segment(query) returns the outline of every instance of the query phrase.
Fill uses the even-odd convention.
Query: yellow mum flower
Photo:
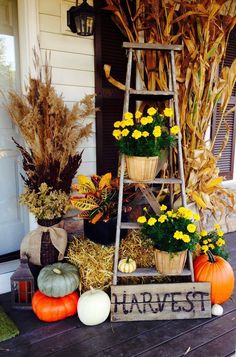
[[[166,211],[167,210],[167,206],[163,204],[160,206],[160,210],[162,211]]]
[[[155,115],[157,112],[157,111],[154,107],[150,107],[147,111],[147,113],[151,116]]]
[[[152,123],[153,122],[153,118],[151,116],[147,116],[148,123]]]
[[[214,244],[211,243],[207,246],[211,249],[214,249],[215,248]]]
[[[121,127],[124,128],[125,128],[127,124],[127,120],[122,120],[120,124]]]
[[[132,119],[133,118],[133,114],[129,112],[127,112],[124,114],[124,118],[128,120],[128,119]]]
[[[178,208],[178,213],[182,214],[183,216],[185,214],[186,210],[186,208],[181,206],[181,207]]]
[[[187,228],[188,232],[193,233],[196,231],[196,226],[193,224],[188,224]]]
[[[167,216],[166,215],[162,215],[158,218],[158,222],[163,223],[167,220],[168,220]]]
[[[161,127],[159,126],[155,126],[154,131],[153,129],[153,133],[154,137],[160,137],[162,132],[161,131]]]
[[[143,224],[141,223],[145,223],[147,220],[145,216],[140,216],[139,218],[138,216],[137,222]]]
[[[129,120],[125,120],[126,127],[127,126],[133,126],[134,124],[134,123],[133,119],[127,119]]]
[[[170,128],[170,133],[174,135],[177,135],[179,132],[179,127],[176,125]]]
[[[186,243],[189,243],[191,239],[190,238],[188,234],[183,234],[182,240]]]
[[[202,230],[200,233],[201,237],[204,237],[208,235],[208,232],[206,230]]]
[[[158,221],[153,217],[149,218],[149,219],[147,223],[148,225],[152,226]]]
[[[221,246],[225,244],[225,240],[221,238],[220,238],[216,241],[216,245],[220,247]]]
[[[209,249],[210,248],[206,245],[203,245],[201,248],[205,254],[206,254],[206,253]]]
[[[115,129],[116,128],[119,128],[121,124],[121,122],[120,121],[116,121],[114,124]]]
[[[203,239],[203,244],[206,245],[208,244],[208,240],[206,238],[204,241]]]
[[[195,213],[193,215],[193,219],[196,221],[200,221],[200,215]]]
[[[142,117],[140,121],[142,125],[144,125],[148,124],[148,120],[147,117]]]
[[[173,217],[173,211],[171,210],[172,211],[167,211],[166,213],[168,217]]]
[[[213,228],[214,227],[216,229],[220,229],[222,227],[218,224],[214,224]]]
[[[135,116],[136,119],[138,119],[142,116],[142,112],[138,111],[136,111]]]
[[[178,230],[174,233],[173,237],[178,240],[183,238],[183,232],[182,231],[178,231]]]
[[[145,131],[143,132],[142,133],[143,138],[144,137],[148,137],[149,136],[149,132]]]
[[[129,134],[129,130],[127,129],[123,129],[121,133],[123,137],[124,136],[127,136]]]
[[[145,207],[144,206],[143,211],[147,212],[147,207]]]
[[[121,136],[121,130],[115,129],[114,131],[113,129],[112,135],[117,139],[115,140],[119,140]]]
[[[173,116],[173,112],[172,108],[165,108],[164,112],[163,112],[166,117],[172,117]]]
[[[224,232],[222,230],[218,230],[217,233],[217,234],[219,237],[223,237],[224,236]]]
[[[136,139],[136,140],[140,138],[142,135],[141,131],[137,130],[134,130],[133,134],[132,132],[132,137]]]

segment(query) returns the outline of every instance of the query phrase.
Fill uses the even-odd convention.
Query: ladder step
[[[130,89],[129,91],[131,95],[141,95],[145,96],[145,95],[162,96],[174,96],[175,93],[172,91],[154,91],[144,90],[140,90]]]
[[[183,47],[181,46],[183,45],[169,45],[157,44],[149,43],[123,42],[123,47],[126,48],[132,48],[138,50],[138,49],[153,50],[164,50],[168,51],[172,50],[181,51]]]
[[[132,277],[136,277],[155,276],[159,276],[163,275],[161,274],[154,268],[137,268],[135,272],[129,273],[125,273],[118,271],[117,272],[117,276],[120,277],[128,277],[126,276]],[[174,274],[172,275],[181,276],[191,276],[191,272],[189,269],[185,268],[181,274]]]
[[[181,179],[171,178],[157,178],[153,180],[141,181],[143,182],[137,181],[136,181],[128,179],[124,179],[124,183],[133,183],[137,182],[145,184],[182,184],[182,180]]]
[[[141,225],[139,223],[135,222],[121,222],[121,224],[120,228],[123,229],[141,229]]]

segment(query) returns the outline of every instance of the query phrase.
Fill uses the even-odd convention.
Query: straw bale
[[[107,290],[112,283],[113,268],[114,250],[115,252],[114,246],[106,246],[95,243],[84,237],[80,237],[73,240],[69,245],[67,257],[70,262],[71,263],[78,267],[80,275],[80,290],[85,291],[91,287]],[[136,260],[137,267],[154,267],[154,260],[153,248],[149,241],[142,241],[139,231],[130,231],[126,239],[123,239],[120,246],[120,259],[129,256]],[[135,284],[142,283],[161,282],[169,279],[165,277],[146,278],[129,277],[120,279],[120,283],[125,284]]]

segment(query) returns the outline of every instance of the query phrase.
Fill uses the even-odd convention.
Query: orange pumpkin
[[[227,301],[230,297],[234,289],[234,273],[232,268],[230,264],[220,256],[214,256],[210,251],[207,255],[202,255],[196,258],[194,262],[194,266],[195,282],[211,282],[211,298],[212,304],[221,304]]]
[[[32,301],[32,308],[37,317],[41,320],[47,322],[51,322],[61,320],[73,315],[77,313],[77,305],[79,297],[78,293],[74,292],[63,297],[56,298],[52,297],[49,297],[38,291],[34,295]]]

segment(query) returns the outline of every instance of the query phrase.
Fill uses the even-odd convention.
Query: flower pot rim
[[[160,158],[160,155],[150,156],[146,156],[144,155],[140,156],[142,155],[138,156],[134,155],[129,155],[125,154],[125,157],[130,158],[144,158],[149,159],[156,158]]]

